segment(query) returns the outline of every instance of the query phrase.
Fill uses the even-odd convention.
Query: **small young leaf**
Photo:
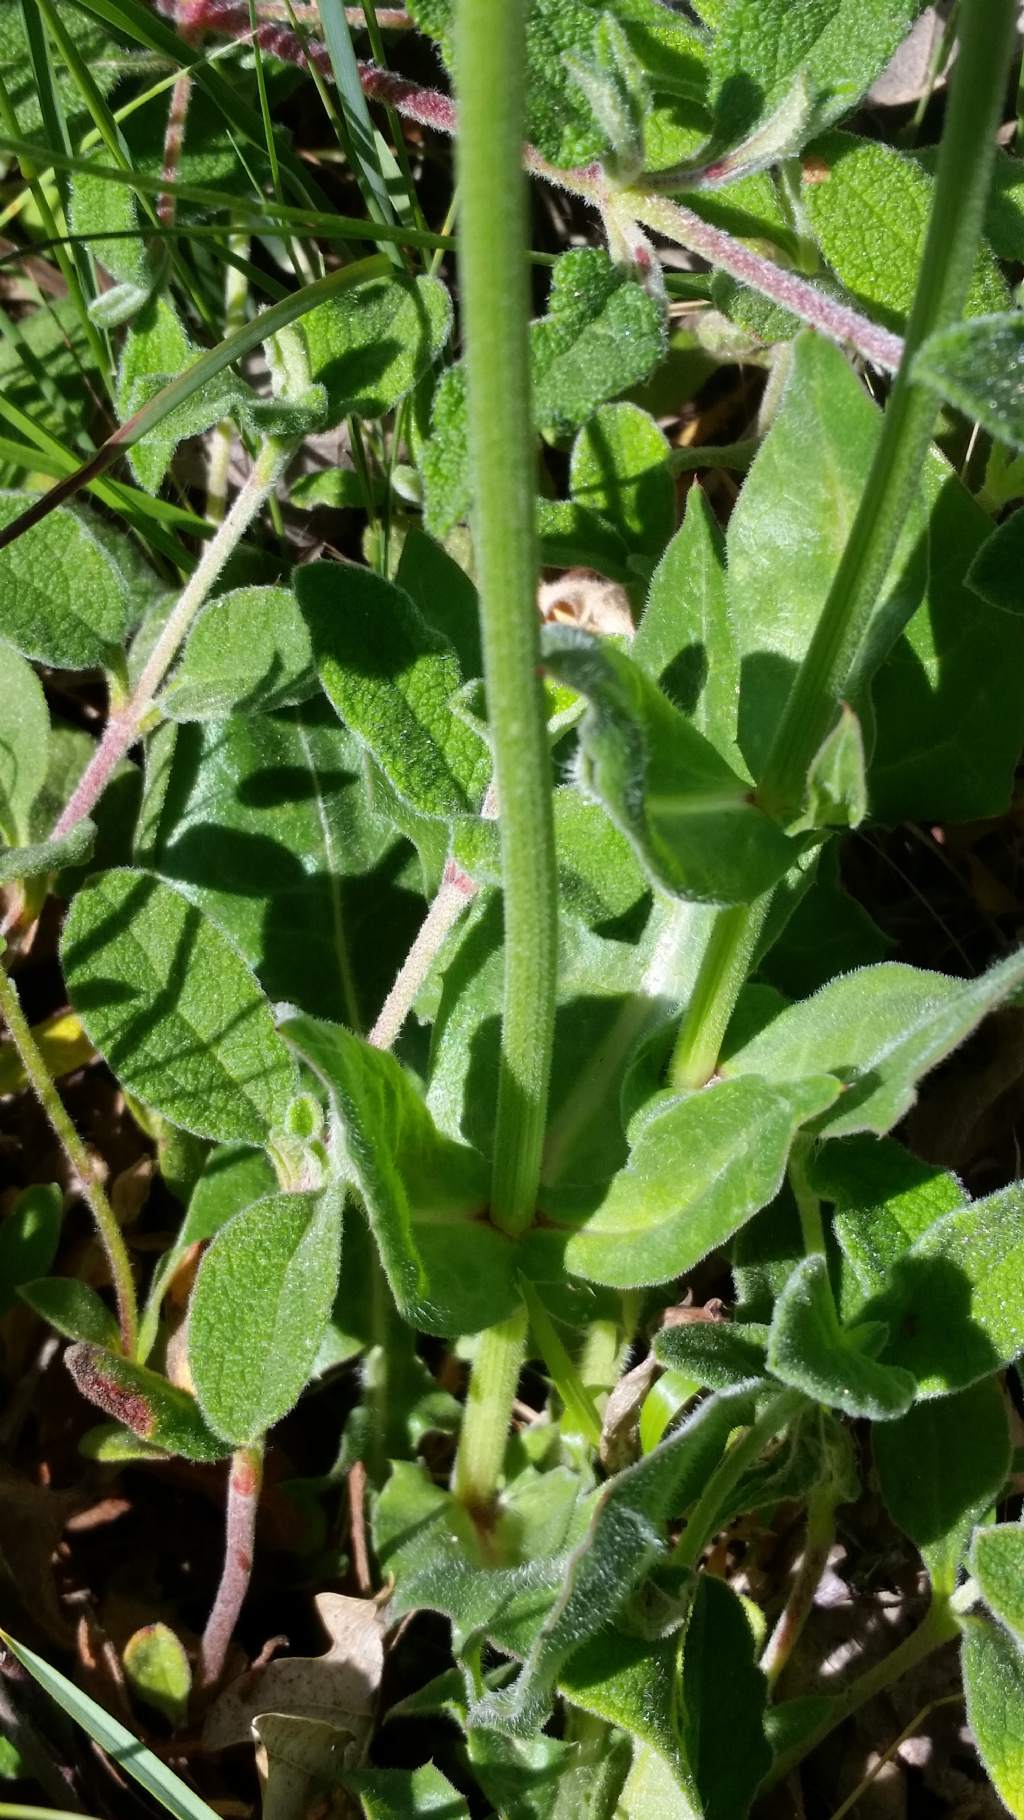
[[[914,358],[913,376],[994,436],[1024,449],[1024,402],[1021,375],[1024,365],[1024,318],[1017,312],[1006,312],[952,325],[931,335]]]
[[[97,826],[86,817],[65,835],[56,840],[8,848],[0,847],[0,886],[38,877],[80,865],[91,856],[98,834]]]
[[[736,707],[739,690],[739,661],[727,607],[725,539],[701,487],[694,485],[688,493],[683,525],[668,547],[652,579],[645,609],[632,648],[632,657],[734,769],[743,769],[736,746]]]
[[[127,1683],[134,1697],[159,1711],[176,1727],[183,1723],[186,1716],[192,1681],[191,1669],[184,1648],[176,1634],[165,1623],[154,1623],[137,1630],[129,1639],[122,1652],[122,1662]]]
[[[207,1425],[194,1398],[153,1371],[92,1343],[80,1342],[69,1347],[64,1359],[78,1388],[85,1397],[143,1441],[193,1461],[217,1460],[230,1452],[230,1444],[214,1434]]]
[[[46,779],[50,728],[49,716],[42,687],[32,668],[19,653],[8,645],[0,643],[0,838],[14,847],[28,838],[30,810]]]
[[[639,177],[644,167],[644,124],[650,101],[642,67],[612,13],[604,13],[595,30],[593,59],[586,59],[569,52],[564,54],[564,63],[585,96],[611,150],[603,163],[613,183],[627,187]]]
[[[793,862],[798,849],[752,802],[748,784],[733,772],[715,749],[624,653],[574,630],[558,628],[547,632],[543,646],[546,667],[557,679],[586,695],[591,705],[580,729],[580,780],[585,791],[601,801],[615,825],[627,836],[646,871],[661,888],[692,902],[733,903],[752,901],[777,881]]]
[[[837,132],[815,142],[811,149],[813,180],[804,183],[802,195],[809,221],[829,264],[844,286],[872,316],[901,331],[914,296],[935,183],[916,160],[878,142]],[[974,316],[1006,308],[1006,287],[991,252],[983,247],[978,256],[964,314]]]
[[[655,1338],[654,1351],[659,1362],[701,1386],[715,1389],[724,1388],[766,1374],[768,1328],[760,1324],[744,1324],[726,1320],[699,1320],[663,1327]]]
[[[51,1267],[57,1251],[61,1226],[63,1197],[58,1186],[41,1184],[24,1189],[0,1224],[0,1314],[11,1306],[20,1286],[46,1273]]]
[[[454,650],[445,638],[430,629],[406,593],[364,568],[319,561],[299,568],[295,577],[299,604],[309,628],[321,681],[340,717],[373,754],[395,792],[421,814],[443,818],[477,809],[490,779],[491,761],[487,746],[452,711],[451,703],[463,680]]]
[[[330,1094],[344,1135],[345,1155],[341,1167],[362,1198],[399,1311],[410,1325],[441,1335],[476,1331],[510,1314],[519,1302],[514,1280],[515,1256],[502,1234],[480,1217],[486,1209],[488,1172],[482,1155],[441,1135],[403,1068],[391,1055],[371,1048],[344,1029],[304,1017],[289,1017],[281,1027],[301,1058],[319,1075]]]
[[[342,1189],[336,1186],[321,1194],[279,1194],[252,1204],[221,1227],[202,1260],[189,1308],[188,1335],[189,1368],[199,1403],[211,1427],[237,1447],[254,1443],[289,1411],[308,1382],[333,1305],[340,1270]]]
[[[96,1292],[86,1283],[68,1277],[42,1277],[20,1284],[18,1290],[19,1296],[32,1310],[64,1336],[74,1341],[87,1341],[109,1350],[117,1350],[119,1345],[118,1323],[111,1311]]]
[[[330,426],[349,416],[375,418],[391,410],[412,388],[440,354],[450,336],[453,307],[446,286],[430,277],[387,276],[323,302],[302,318],[312,380],[326,388]]]
[[[883,1423],[873,1431],[872,1446],[882,1495],[891,1516],[920,1550],[937,1596],[953,1592],[974,1526],[1002,1492],[1010,1467],[1011,1451],[1007,1406],[1004,1392],[996,1378],[986,1378],[957,1395],[924,1401],[896,1421]],[[979,1541],[1000,1531],[979,1531],[971,1569],[978,1577]]]
[[[938,1219],[894,1265],[888,1289],[865,1305],[862,1316],[886,1322],[891,1333],[883,1358],[914,1373],[921,1396],[942,1395],[966,1387],[1014,1360],[1024,1349],[1024,1226],[1021,1184],[1017,1184]]]
[[[777,1303],[769,1340],[768,1360],[771,1371],[784,1382],[849,1415],[885,1421],[904,1414],[914,1400],[915,1380],[907,1371],[878,1363],[872,1355],[885,1336],[875,1322],[859,1329],[844,1329],[839,1322],[824,1256],[814,1255],[805,1258],[792,1274]]]
[[[665,436],[652,417],[631,402],[601,406],[580,431],[573,448],[570,471],[570,489],[575,503],[611,524],[619,534],[635,565],[649,567],[660,558],[676,527],[675,484],[669,465],[669,448]]]
[[[963,1633],[961,1664],[967,1704],[967,1717],[984,1769],[1014,1820],[1024,1820],[1024,1655],[1007,1632],[987,1618],[972,1613],[961,1621]]]
[[[796,1081],[812,1073],[834,1072],[844,1081],[845,1092],[820,1124],[833,1138],[870,1130],[884,1136],[914,1104],[916,1083],[963,1040],[993,1008],[1016,997],[1024,983],[1024,953],[1011,956],[975,980],[965,981],[888,962],[837,979],[810,998],[784,1010],[739,1050],[727,1056],[720,1071],[729,1078],[752,1073],[773,1081]]]
[[[0,551],[0,636],[28,657],[64,670],[100,668],[121,643],[130,621],[127,585],[119,567],[90,528],[83,511],[58,506],[47,518]],[[31,493],[0,491],[0,529],[10,525],[35,499]]]
[[[865,753],[860,721],[847,704],[843,702],[836,726],[823,742],[808,771],[806,797],[807,805],[806,822],[811,827],[857,828],[867,815],[867,794]]]
[[[365,1820],[419,1820],[423,1817],[434,1816],[436,1820],[469,1820],[470,1810],[464,1798],[432,1762],[414,1770],[403,1769],[347,1771],[340,1779],[344,1786],[359,1797]]]
[[[839,1087],[831,1077],[818,1075],[780,1091],[757,1079],[712,1085],[673,1104],[645,1124],[625,1169],[613,1178],[602,1198],[570,1237],[565,1254],[568,1268],[589,1280],[620,1287],[668,1281],[687,1272],[710,1251],[723,1244],[778,1192],[795,1131],[833,1102]],[[556,1207],[550,1195],[545,1204],[550,1213]]]
[[[146,873],[123,869],[97,875],[76,897],[63,932],[62,955],[69,994],[88,1034],[127,1089],[182,1128],[223,1141],[236,1138],[260,1145],[273,1125],[281,1123],[295,1088],[295,1070],[252,973],[217,928],[179,892]]]
[[[1018,1523],[1004,1523],[975,1530],[970,1556],[970,1570],[986,1602],[996,1617],[1011,1631],[1018,1645],[1024,1640],[1024,1528]],[[984,1503],[979,1502],[975,1516],[980,1515],[995,1499],[1002,1487],[1008,1468],[1007,1461],[1002,1479]],[[1006,1410],[1000,1393],[1000,1409],[1006,1429]],[[945,1409],[948,1399],[929,1406],[939,1410]],[[974,1444],[972,1440],[965,1444],[970,1451]]]
[[[302,702],[316,691],[317,684],[309,635],[292,590],[280,587],[249,587],[237,589],[212,601],[194,624],[180,662],[159,702],[164,712],[177,721],[222,719],[234,713],[266,713]]]

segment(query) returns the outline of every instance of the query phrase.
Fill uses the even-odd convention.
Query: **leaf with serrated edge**
[[[835,1099],[839,1084],[821,1073],[780,1092],[762,1080],[714,1084],[677,1102],[646,1124],[625,1168],[611,1181],[598,1205],[581,1220],[567,1243],[567,1267],[587,1279],[617,1287],[664,1282],[681,1275],[734,1234],[779,1191],[794,1133]],[[554,1196],[547,1197],[544,1208],[557,1216]]]
[[[75,898],[63,933],[62,957],[70,998],[89,1036],[127,1090],[177,1124],[202,1136],[262,1144],[272,1126],[281,1123],[295,1087],[295,1070],[252,973],[219,930],[180,893],[149,874],[124,868],[97,875]]]

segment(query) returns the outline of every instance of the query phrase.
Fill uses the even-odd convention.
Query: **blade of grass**
[[[133,1779],[178,1820],[218,1820],[215,1812],[121,1723],[31,1649],[16,1641],[6,1630],[0,1630],[0,1639],[38,1684],[107,1754],[122,1771]]]

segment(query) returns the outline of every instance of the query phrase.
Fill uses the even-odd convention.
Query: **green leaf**
[[[763,1730],[768,1686],[756,1660],[757,1644],[746,1609],[736,1593],[718,1577],[705,1573],[699,1577],[683,1640],[680,1697],[683,1745],[703,1820],[740,1820],[748,1814],[760,1783],[771,1765],[771,1751]]]
[[[754,778],[760,775],[797,668],[804,655],[840,561],[877,444],[881,418],[839,350],[818,336],[801,335],[795,344],[792,368],[779,413],[756,457],[729,522],[727,537],[729,611],[740,658],[739,743]],[[923,564],[909,559],[920,525],[916,512],[904,535],[868,640],[879,639],[881,657],[920,602],[924,581]]]
[[[436,278],[387,276],[322,303],[303,317],[302,326],[308,346],[311,378],[326,389],[329,405],[329,425],[351,416],[374,418],[391,410],[412,388],[442,352],[452,330],[452,305],[447,289]]]
[[[42,687],[32,668],[18,652],[0,642],[0,836],[13,846],[24,840],[29,832],[29,812],[46,778],[50,729],[49,715]]]
[[[985,602],[1009,614],[1020,615],[1024,608],[1024,590],[1021,583],[1021,564],[1024,559],[1024,512],[1018,509],[993,531],[981,545],[967,573],[967,586]]]
[[[809,1395],[852,1416],[885,1421],[904,1414],[914,1400],[915,1380],[907,1371],[878,1363],[872,1355],[886,1335],[874,1322],[857,1329],[842,1328],[838,1317],[823,1255],[806,1257],[791,1275],[779,1299],[772,1322],[768,1351],[769,1368],[778,1378]]]
[[[796,7],[787,0],[727,0],[713,41],[711,73],[717,140],[731,144],[776,113],[800,81],[806,86],[817,129],[852,109],[901,43],[919,9],[917,0],[808,0]]]
[[[970,1571],[991,1611],[1012,1634],[1019,1645],[1024,1637],[1024,1528],[1018,1523],[1004,1523],[975,1530],[970,1556]],[[995,1500],[1004,1483],[1009,1464],[1006,1460],[1002,1478],[984,1502],[979,1500],[975,1516],[980,1516]],[[1004,1434],[1007,1428],[1005,1404],[999,1386],[995,1385]],[[929,1407],[944,1410],[949,1400],[945,1399]],[[964,1443],[970,1451],[974,1444],[972,1438]]]
[[[1024,317],[1014,310],[957,324],[932,334],[915,356],[912,376],[996,437],[1024,449],[1024,408],[1021,379],[1024,362]]]
[[[600,406],[578,434],[571,457],[570,489],[576,504],[608,521],[620,535],[635,567],[649,567],[660,558],[676,526],[675,483],[669,465],[670,452],[666,437],[650,415],[631,402]]]
[[[953,1592],[974,1526],[1000,1495],[1009,1472],[1012,1453],[1005,1393],[996,1378],[986,1378],[958,1394],[921,1403],[898,1420],[881,1425],[873,1432],[872,1447],[882,1496],[892,1518],[920,1550],[937,1596]],[[972,1569],[976,1576],[980,1540],[999,1531],[981,1531],[976,1539]]]
[[[429,626],[448,640],[455,649],[463,678],[470,679],[482,675],[483,665],[480,637],[478,593],[473,580],[448,549],[414,525],[406,535],[395,576],[396,585],[407,593]]]
[[[760,1324],[744,1324],[726,1320],[697,1320],[664,1327],[655,1336],[654,1352],[659,1363],[702,1387],[721,1389],[766,1374],[768,1328]]]
[[[603,250],[583,248],[564,254],[554,267],[546,315],[530,325],[531,401],[536,429],[564,433],[580,426],[605,401],[643,382],[663,358],[667,343],[664,308],[623,267],[615,265]],[[435,536],[442,537],[467,513],[471,502],[464,368],[461,363],[444,374],[434,398],[431,437],[420,460],[426,495],[426,526]],[[664,511],[664,486],[649,479],[642,484],[641,503],[653,495]],[[645,470],[650,464],[649,453],[642,458]]]
[[[64,1199],[59,1187],[54,1184],[32,1186],[20,1192],[0,1226],[0,1313],[4,1312],[14,1303],[17,1291],[21,1285],[45,1274],[52,1267],[59,1241]]]
[[[518,1304],[513,1275],[516,1258],[504,1237],[486,1221],[488,1172],[482,1155],[441,1135],[402,1066],[389,1054],[373,1049],[340,1027],[301,1016],[288,1018],[281,1028],[303,1061],[312,1067],[327,1087],[344,1136],[343,1172],[361,1196],[402,1319],[421,1330],[444,1335],[476,1331],[506,1317]]]
[[[812,877],[804,890],[805,875],[793,874],[795,907],[791,906],[780,928],[772,929],[770,916],[757,969],[760,978],[791,999],[800,999],[842,973],[887,959],[895,945],[858,901],[844,889],[841,873],[841,844],[831,840],[819,850]],[[786,907],[776,899],[780,911]]]
[[[890,1288],[864,1305],[863,1316],[883,1320],[891,1331],[884,1358],[914,1373],[921,1396],[943,1395],[968,1386],[1013,1361],[1024,1349],[1024,1201],[1020,1184],[1015,1185],[939,1218],[893,1266]]]
[[[115,1352],[119,1346],[119,1328],[115,1317],[93,1288],[71,1277],[44,1277],[19,1284],[18,1295],[32,1310],[64,1336],[74,1341],[86,1341]]]
[[[189,1308],[188,1335],[189,1369],[199,1403],[210,1426],[236,1447],[253,1444],[289,1412],[308,1382],[331,1313],[340,1269],[343,1191],[334,1186],[323,1194],[278,1194],[259,1201],[237,1214],[219,1230],[201,1262]]]
[[[177,891],[146,873],[123,869],[98,875],[77,895],[65,926],[61,948],[65,977],[73,1004],[90,1038],[128,1091],[183,1128],[214,1139],[264,1142],[271,1126],[281,1123],[294,1090],[295,1070],[252,973],[219,930]]]
[[[915,159],[878,142],[836,132],[810,146],[810,180],[806,174],[802,194],[810,225],[830,266],[847,289],[867,313],[901,332],[914,297],[935,184]],[[1007,308],[1007,288],[989,248],[981,248],[963,314],[975,316]]]
[[[591,706],[581,726],[579,780],[584,792],[601,800],[613,823],[627,836],[646,871],[662,888],[689,901],[723,904],[753,901],[778,880],[793,862],[798,849],[752,801],[749,785],[729,767],[716,750],[622,651],[570,628],[548,630],[543,643],[545,666],[558,680],[587,696]]]
[[[883,1289],[897,1259],[943,1215],[964,1205],[967,1197],[957,1178],[947,1171],[919,1160],[893,1140],[857,1136],[820,1147],[809,1159],[812,1190],[836,1206],[832,1228],[864,1294]]]
[[[224,719],[234,713],[262,713],[298,704],[313,694],[317,686],[309,635],[292,590],[281,587],[244,587],[217,598],[208,605],[193,626],[179,664],[159,703],[164,712],[177,721]]]
[[[122,641],[130,621],[127,586],[120,568],[91,529],[83,510],[58,507],[49,516],[0,552],[0,634],[27,657],[63,669],[78,670],[102,667]],[[9,526],[35,499],[32,493],[0,491],[0,529]]]
[[[0,847],[0,887],[57,872],[65,868],[77,867],[90,858],[99,833],[95,824],[86,817],[67,834],[56,840],[8,848]]]
[[[77,235],[98,236],[105,232],[123,237],[107,239],[94,238],[90,241],[89,252],[116,281],[136,289],[145,297],[154,282],[140,228],[137,199],[129,187],[105,181],[86,169],[75,173],[71,181],[70,232]]]
[[[1009,1635],[999,1626],[974,1613],[961,1620],[963,1635],[961,1662],[969,1725],[984,1769],[1014,1820],[1024,1820],[1024,1656]]]
[[[185,1720],[192,1683],[191,1669],[184,1648],[176,1634],[166,1624],[158,1622],[144,1626],[132,1634],[122,1652],[122,1662],[126,1679],[133,1697],[161,1712],[175,1728]]]
[[[422,902],[403,878],[403,847],[367,798],[364,752],[323,697],[288,713],[159,730],[147,750],[148,785],[136,855],[147,867],[181,887],[236,945],[272,998],[328,1014],[359,1029],[370,1025],[422,920]]]
[[[215,1812],[124,1726],[74,1684],[35,1653],[3,1631],[0,1635],[7,1647],[37,1683],[109,1756],[111,1760],[178,1820],[216,1820]]]
[[[69,1348],[64,1358],[78,1390],[91,1402],[142,1440],[165,1451],[195,1461],[218,1460],[230,1452],[230,1444],[214,1434],[205,1422],[195,1398],[155,1372],[93,1343],[79,1342]]]
[[[434,1815],[439,1820],[469,1820],[470,1811],[466,1801],[432,1762],[416,1770],[401,1769],[348,1771],[341,1779],[346,1788],[358,1795],[366,1820],[420,1820],[420,1816]]]
[[[683,525],[669,545],[653,577],[644,611],[632,648],[632,657],[734,769],[743,769],[736,746],[736,706],[739,690],[739,666],[736,645],[728,614],[726,588],[725,538],[700,486],[695,485],[688,491]]]
[[[893,963],[864,968],[835,980],[810,998],[784,1010],[722,1063],[721,1073],[730,1078],[752,1073],[774,1082],[795,1082],[811,1074],[833,1073],[842,1080],[845,1090],[819,1127],[834,1138],[868,1130],[884,1136],[915,1103],[917,1082],[944,1058],[998,1005],[1016,998],[1024,981],[1024,951],[1009,957],[975,980],[961,980]]]
[[[683,1746],[676,1690],[680,1647],[678,1635],[654,1642],[607,1628],[575,1652],[561,1670],[558,1687],[568,1702],[624,1731],[633,1741],[632,1766],[614,1815],[616,1820],[694,1820],[693,1790]]]
[[[366,569],[319,561],[302,567],[294,575],[299,603],[308,625],[321,681],[339,716],[371,752],[398,796],[420,813],[442,819],[477,808],[490,779],[491,761],[487,747],[452,710],[452,699],[464,681],[454,649],[444,637],[430,629],[406,593]]]
[[[814,828],[857,828],[867,815],[867,797],[865,753],[860,721],[847,704],[842,703],[838,722],[823,742],[808,771],[806,792],[807,808],[807,825]]]
[[[572,1235],[565,1250],[568,1268],[589,1280],[624,1287],[668,1281],[687,1272],[710,1251],[723,1244],[779,1191],[794,1133],[835,1099],[838,1085],[827,1075],[806,1079],[781,1092],[758,1079],[712,1085],[673,1104],[646,1122],[626,1164]],[[549,1212],[558,1207],[550,1195],[545,1205]]]

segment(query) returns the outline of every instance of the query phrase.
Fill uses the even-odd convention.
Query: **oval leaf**
[[[78,511],[58,507],[43,521],[0,551],[0,634],[26,656],[66,670],[100,668],[123,639],[129,622],[130,606],[126,582],[118,565],[102,546]],[[35,501],[32,493],[0,491],[0,528],[5,528]]]

